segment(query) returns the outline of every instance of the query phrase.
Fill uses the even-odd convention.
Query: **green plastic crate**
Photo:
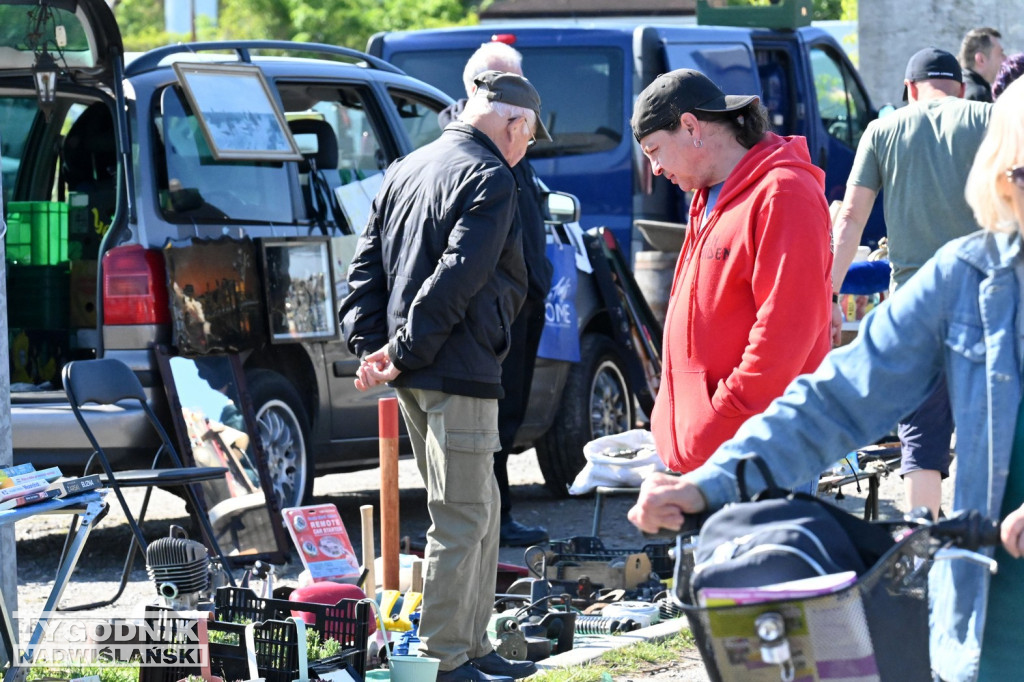
[[[747,6],[725,6],[720,0],[712,4],[709,0],[697,0],[696,7],[697,24],[704,25],[750,27],[759,27],[775,29],[792,29],[810,25],[813,17],[813,0],[773,0],[769,5]]]
[[[68,205],[62,202],[26,202],[17,201],[8,203],[6,247],[6,259],[24,265],[55,265],[68,260]]]

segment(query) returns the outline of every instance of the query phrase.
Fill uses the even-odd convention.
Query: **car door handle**
[[[333,362],[333,373],[335,377],[355,376],[360,364],[359,360],[342,360]]]

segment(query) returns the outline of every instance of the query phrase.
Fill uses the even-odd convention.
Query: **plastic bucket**
[[[389,657],[391,682],[428,682],[436,679],[440,661],[436,658],[416,656],[396,656]]]
[[[390,671],[385,669],[367,670],[364,679],[366,682],[370,682],[372,680],[390,681]]]

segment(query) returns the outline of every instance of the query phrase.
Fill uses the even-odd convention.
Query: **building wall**
[[[957,54],[964,34],[973,27],[990,26],[1000,31],[1007,54],[1024,51],[1024,0],[858,0],[859,69],[876,107],[886,103],[900,104],[902,97],[902,81],[907,61],[919,49],[932,46]]]

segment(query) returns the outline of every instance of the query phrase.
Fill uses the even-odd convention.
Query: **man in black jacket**
[[[350,291],[341,304],[342,329],[350,350],[362,358],[355,384],[360,391],[387,382],[395,387],[417,464],[426,487],[431,526],[427,535],[422,616],[419,628],[423,653],[441,660],[437,681],[525,678],[536,669],[531,661],[508,661],[494,652],[486,631],[493,605],[498,555],[499,511],[497,486],[493,474],[493,453],[500,449],[497,401],[502,397],[501,362],[509,348],[511,327],[528,288],[521,238],[514,222],[516,182],[512,171],[536,137],[550,139],[539,117],[540,97],[526,78],[490,70],[476,77],[477,91],[467,103],[460,122],[447,125],[440,138],[392,164],[373,203],[370,220],[357,246],[348,275]]]
[[[964,99],[985,102],[993,102],[991,87],[1006,56],[1002,45],[1000,32],[990,27],[981,27],[970,30],[965,36],[961,44],[958,60],[963,71],[965,86]]]
[[[517,207],[515,220],[522,236],[524,256],[528,275],[528,289],[523,306],[513,323],[510,349],[502,365],[502,384],[505,395],[499,402],[498,422],[501,448],[494,456],[494,471],[501,499],[500,542],[502,546],[531,546],[548,540],[548,533],[543,526],[528,526],[518,522],[512,515],[511,493],[507,467],[508,459],[515,445],[515,436],[523,421],[528,404],[537,352],[545,321],[545,301],[551,284],[552,266],[546,255],[546,235],[544,223],[544,207],[538,177],[526,158],[512,168],[518,185]],[[494,70],[522,75],[522,55],[511,46],[500,42],[490,42],[482,45],[468,60],[463,75],[467,96],[472,96],[476,88],[474,80],[483,71]],[[441,112],[438,117],[442,128],[459,117],[468,100],[461,99]]]

